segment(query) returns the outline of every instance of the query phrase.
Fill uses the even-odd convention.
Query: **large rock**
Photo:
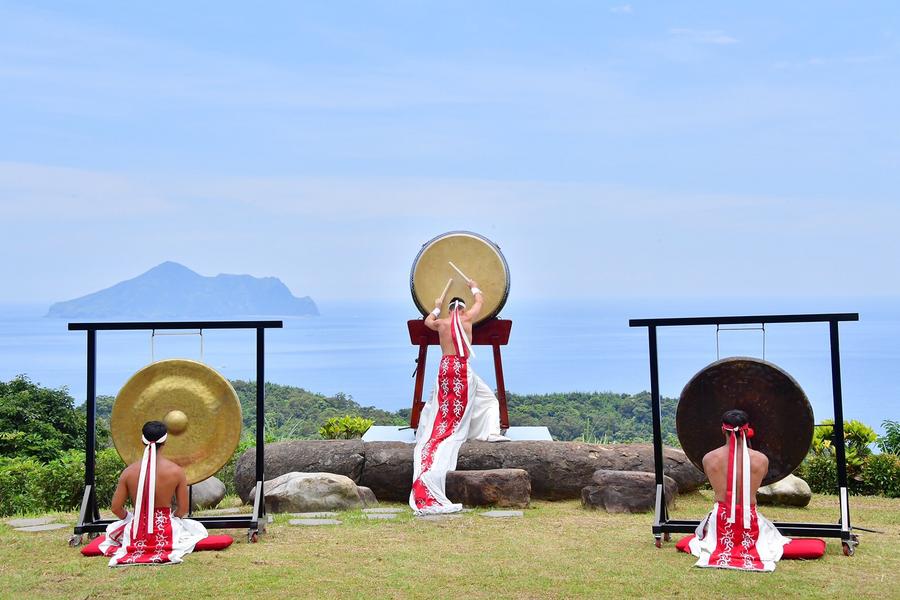
[[[226,492],[225,484],[215,477],[210,477],[191,486],[191,505],[192,510],[215,508],[225,496]]]
[[[802,479],[791,474],[778,481],[758,489],[756,497],[757,504],[764,505],[775,505],[805,507],[809,504],[812,494],[809,485]]]
[[[265,482],[263,486],[266,510],[272,513],[297,513],[355,509],[363,506],[363,501],[354,481],[348,477],[329,473],[310,473],[290,472]],[[255,499],[255,489],[253,489],[248,500],[252,503]]]
[[[373,507],[378,505],[378,501],[374,493],[370,488],[363,486],[357,486],[357,489],[360,499],[365,507]]]
[[[492,444],[485,442],[469,442],[463,445],[456,470],[469,470],[499,468],[524,468],[531,477],[533,497],[552,500],[579,498],[583,487],[592,483],[592,476],[596,470],[612,470],[654,472],[653,446],[649,444],[626,444],[600,445],[575,442],[522,441],[500,444]],[[681,450],[665,448],[663,453],[666,472],[676,483],[681,493],[695,490],[706,481],[704,474],[693,466]]]
[[[650,472],[654,470],[652,444],[624,444],[602,445],[573,442],[533,441],[517,441],[498,443],[472,441],[462,445],[456,471],[504,469],[524,469],[530,475],[533,498],[554,500],[580,498],[582,488],[592,484],[592,474],[599,469]],[[413,468],[413,445],[401,442],[363,442],[359,440],[284,441],[266,446],[266,478],[270,479],[289,472],[327,472],[345,475],[367,487],[382,501],[405,501],[409,497]],[[681,494],[698,489],[706,480],[704,474],[693,466],[681,450],[666,447],[663,452],[666,472],[676,483]],[[243,501],[247,501],[255,483],[255,449],[250,449],[238,459],[235,475],[236,488]]]
[[[362,472],[364,460],[364,443],[360,440],[313,440],[277,442],[265,446],[265,479],[269,480],[290,472],[325,472],[343,475],[357,482]],[[255,448],[250,448],[241,455],[237,462],[235,470],[235,488],[242,501],[247,502],[255,486]]]
[[[583,507],[596,509],[601,508],[611,513],[635,513],[653,511],[655,507],[656,491],[655,473],[625,471],[597,470],[592,477],[594,485],[585,486],[582,490],[581,497]],[[676,483],[671,477],[663,476],[667,505],[671,505],[678,490]]]
[[[526,470],[518,469],[495,469],[493,470],[463,471],[452,471],[447,474],[446,483],[446,494],[451,501],[461,503],[467,506],[490,506],[520,508],[525,508],[529,506],[531,489],[530,478]]]
[[[365,442],[365,465],[359,484],[369,487],[381,501],[408,501],[411,489],[413,469],[413,445],[402,442]]]

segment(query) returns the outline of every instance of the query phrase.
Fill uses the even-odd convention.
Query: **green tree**
[[[42,387],[32,382],[23,374],[8,382],[0,382],[0,456],[32,457],[44,462],[55,459],[64,451],[71,449],[83,449],[84,419],[74,408],[74,401],[65,388],[53,389]]]

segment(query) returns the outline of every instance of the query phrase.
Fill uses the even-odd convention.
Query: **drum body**
[[[189,484],[197,483],[216,473],[231,457],[240,440],[242,422],[240,402],[234,389],[226,378],[205,364],[186,359],[170,359],[154,362],[135,373],[120,390],[113,405],[110,427],[115,448],[127,465],[140,460],[144,448],[141,438],[142,426],[148,421],[155,420],[165,422],[169,430],[167,440],[164,445],[163,455],[184,468]]]
[[[448,263],[452,262],[470,278],[475,280],[484,295],[484,307],[476,324],[497,316],[507,300],[510,286],[510,279],[508,265],[499,247],[488,239],[478,234],[465,231],[455,231],[439,235],[423,245],[413,263],[410,276],[410,284],[413,301],[424,317],[434,308],[434,300],[439,297],[450,278],[454,279],[446,295],[441,315],[447,317],[447,306],[452,297],[461,297],[470,308],[475,299],[466,282]]]
[[[764,454],[769,458],[769,470],[761,485],[767,485],[785,477],[798,467],[807,454],[812,441],[814,421],[811,405],[799,384],[787,373],[772,363],[749,357],[731,357],[714,362],[697,373],[687,384],[681,394],[676,413],[676,427],[679,440],[685,453],[695,466],[702,470],[702,461],[704,454],[725,444],[721,417],[727,410],[740,409],[747,413],[755,433],[750,446]]]

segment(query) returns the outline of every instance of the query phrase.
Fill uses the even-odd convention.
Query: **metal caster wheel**
[[[842,550],[844,555],[850,557],[848,556],[853,556],[855,550],[854,549],[852,545],[846,542],[842,542]]]
[[[259,539],[259,532],[257,531],[253,531],[248,534],[248,543],[258,543]]]
[[[69,537],[68,544],[71,547],[79,547],[82,543],[82,535],[78,534],[75,534]]]
[[[100,536],[100,533],[98,532],[92,532],[87,534],[89,540],[93,540]]]
[[[671,537],[670,533],[666,532],[665,534],[664,532],[663,539],[666,543],[667,542],[671,541]]]
[[[656,536],[655,539],[655,547],[659,549],[660,548],[662,547],[662,538],[658,536]]]

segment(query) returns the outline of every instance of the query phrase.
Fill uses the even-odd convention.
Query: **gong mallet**
[[[447,283],[440,296],[439,297],[442,305],[445,298],[446,294],[449,289],[450,285],[452,284],[453,280],[454,279],[450,278]]]
[[[471,282],[471,279],[464,274],[452,261],[448,261],[449,265],[460,274],[466,282],[467,283]]]

